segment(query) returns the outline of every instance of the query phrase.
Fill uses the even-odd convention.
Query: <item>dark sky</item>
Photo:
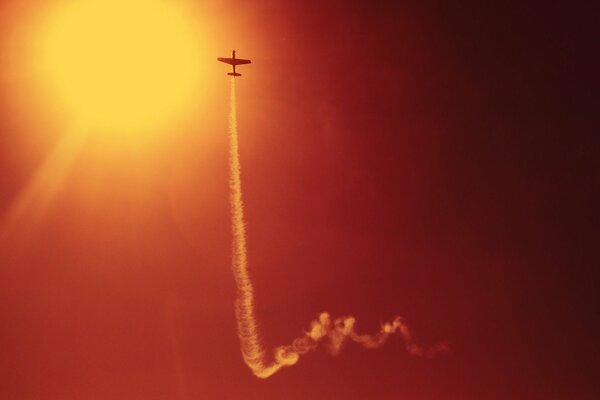
[[[32,228],[24,224],[0,243],[0,397],[7,399],[488,399],[598,399],[597,247],[598,243],[598,65],[592,60],[598,52],[597,6],[592,3],[474,2],[280,1],[261,1],[200,4],[197,12],[237,25],[235,32],[216,27],[212,33],[224,56],[234,44],[240,56],[254,59],[238,82],[238,117],[251,272],[255,283],[259,321],[268,347],[284,344],[302,332],[320,311],[357,316],[359,331],[376,332],[380,322],[402,315],[422,345],[448,341],[452,353],[429,361],[407,355],[398,337],[373,352],[351,344],[336,358],[320,349],[303,357],[297,365],[263,381],[252,376],[239,354],[233,309],[235,289],[230,269],[230,234],[227,189],[227,135],[228,80],[221,65],[210,78],[219,93],[199,111],[197,124],[161,146],[134,154],[145,161],[145,174],[121,161],[133,157],[130,148],[110,147],[109,154],[96,155],[93,141],[83,149],[58,196]],[[59,131],[42,140],[26,139],[27,122],[41,116],[14,113],[14,88],[0,82],[0,205],[5,213],[58,138]],[[0,34],[8,35],[1,25],[15,15],[0,12]],[[0,67],[9,65],[4,47]]]

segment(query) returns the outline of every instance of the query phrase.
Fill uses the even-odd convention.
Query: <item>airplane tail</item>
[[[228,73],[227,75],[234,76],[234,77],[239,76],[243,76],[239,73],[235,72],[230,72],[232,73]]]

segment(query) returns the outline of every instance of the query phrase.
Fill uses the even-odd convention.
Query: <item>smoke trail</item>
[[[230,150],[229,160],[230,164],[230,204],[231,208],[233,241],[232,252],[232,268],[237,287],[237,297],[235,307],[238,330],[242,353],[245,361],[255,374],[259,375],[267,368],[264,364],[265,356],[264,349],[260,342],[256,320],[254,313],[254,298],[253,287],[248,273],[245,229],[241,188],[240,166],[238,144],[235,86],[235,78],[231,77],[230,105],[229,128]]]
[[[277,347],[273,351],[271,356],[267,357],[265,349],[261,342],[254,306],[254,292],[248,269],[245,226],[243,212],[236,109],[235,77],[231,77],[229,128],[230,150],[229,158],[230,166],[230,204],[231,208],[233,241],[232,252],[232,268],[237,287],[237,298],[235,304],[238,334],[245,363],[257,377],[267,378],[282,368],[296,364],[300,356],[314,350],[323,340],[331,354],[338,355],[346,341],[353,341],[370,350],[384,345],[390,335],[397,334],[401,337],[409,354],[421,357],[429,358],[448,352],[448,347],[442,343],[426,349],[414,343],[410,332],[399,316],[391,322],[382,323],[380,332],[370,335],[356,333],[355,328],[356,321],[354,317],[343,317],[332,320],[329,314],[324,312],[311,322],[310,329],[301,336],[293,340],[291,344]]]

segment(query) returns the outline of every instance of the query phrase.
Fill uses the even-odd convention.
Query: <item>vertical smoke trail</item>
[[[235,78],[231,76],[229,128],[230,152],[229,156],[230,170],[230,205],[231,209],[233,242],[232,251],[232,268],[237,287],[237,296],[235,307],[238,331],[243,356],[246,363],[256,375],[265,369],[265,352],[260,340],[254,310],[254,298],[253,287],[248,272],[245,228],[243,212],[243,205],[241,189],[240,164],[239,157],[236,106]]]
[[[237,287],[237,297],[235,306],[238,334],[245,363],[257,377],[267,378],[283,367],[293,365],[298,361],[300,356],[314,350],[321,341],[328,339],[327,347],[331,354],[338,355],[345,342],[350,340],[360,344],[365,348],[372,349],[382,346],[391,334],[398,334],[404,342],[406,350],[411,355],[428,358],[448,352],[448,347],[441,343],[426,350],[413,342],[411,333],[400,317],[382,324],[380,332],[372,335],[358,334],[355,330],[356,321],[354,317],[343,317],[332,320],[329,314],[324,312],[311,322],[310,329],[301,336],[293,340],[291,344],[275,348],[272,355],[268,359],[264,347],[261,342],[254,306],[254,291],[248,271],[246,239],[243,211],[236,111],[235,77],[231,78],[229,128],[230,150],[229,158],[230,168],[230,205],[231,209],[233,242],[232,255],[232,268]]]

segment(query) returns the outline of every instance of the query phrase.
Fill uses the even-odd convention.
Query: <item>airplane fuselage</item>
[[[233,77],[241,76],[241,74],[236,72],[236,65],[248,64],[252,62],[251,61],[246,59],[242,59],[236,58],[236,52],[234,49],[232,52],[232,57],[230,58],[224,58],[220,57],[216,59],[219,61],[230,65],[232,65],[233,70],[229,73],[226,75],[235,76]]]

